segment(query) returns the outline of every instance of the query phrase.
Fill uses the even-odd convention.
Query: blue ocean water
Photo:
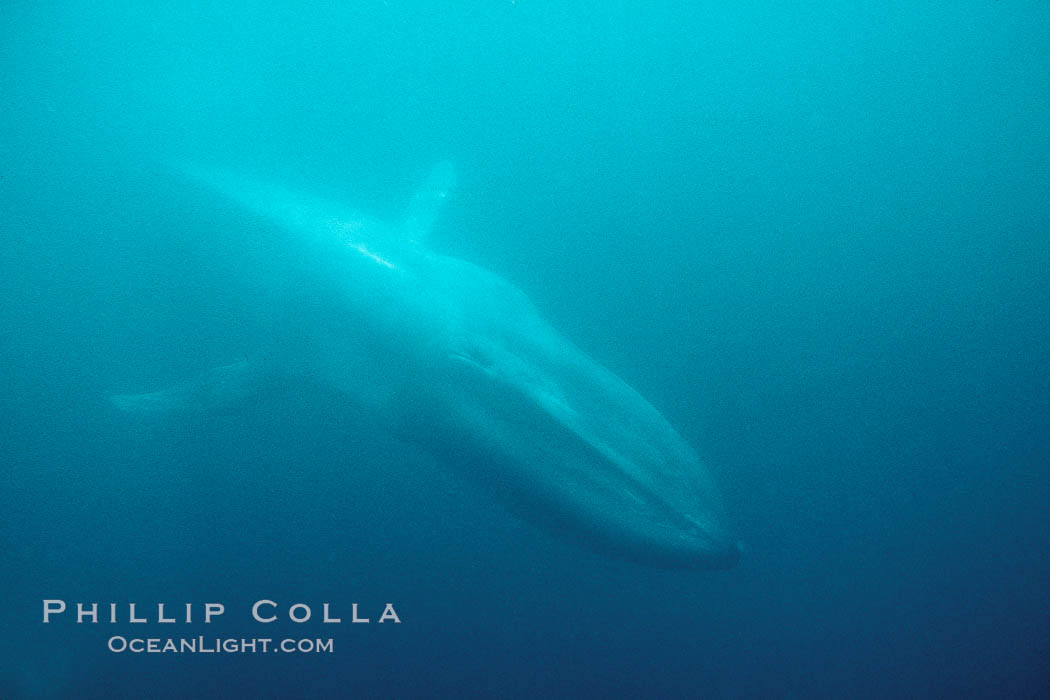
[[[298,3],[265,0],[235,3],[7,2],[0,11],[0,469],[0,631],[0,698],[366,697],[1036,697],[1050,692],[1050,323],[1050,15],[1044,2],[780,3],[510,1]],[[450,159],[460,180],[436,224],[431,245],[512,279],[560,331],[650,399],[706,461],[745,550],[735,569],[705,572],[654,569],[587,550],[519,520],[434,459],[335,398],[309,391],[274,391],[211,414],[141,422],[113,414],[106,396],[163,385],[250,353],[273,329],[267,311],[282,291],[283,249],[234,210],[172,172],[173,161],[209,162],[267,177],[396,218],[432,165]],[[107,603],[226,603],[227,613],[214,624],[144,624],[150,635],[334,637],[333,654],[138,654],[107,651],[110,636],[143,634],[131,623],[41,622],[43,599]],[[311,622],[256,625],[246,613],[257,599],[311,605]],[[374,624],[388,601],[395,604],[402,624]],[[324,601],[344,624],[318,623]],[[349,624],[354,601],[373,624]]]

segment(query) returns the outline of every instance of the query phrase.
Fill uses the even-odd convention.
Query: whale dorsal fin
[[[349,245],[371,257],[373,247],[402,242],[424,243],[456,181],[455,170],[450,162],[442,161],[436,165],[414,194],[400,224],[389,225],[363,213],[318,197],[298,193],[283,187],[245,177],[220,169],[213,169],[186,163],[174,166],[191,180],[204,185],[252,212],[301,235],[303,240],[319,246]]]
[[[403,226],[406,237],[413,242],[424,243],[440,212],[442,206],[456,183],[456,177],[453,165],[448,161],[442,161],[433,168],[426,179],[415,192],[409,204]]]

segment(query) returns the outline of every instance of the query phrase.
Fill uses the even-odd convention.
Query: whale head
[[[669,568],[729,568],[739,559],[740,547],[725,527],[719,494],[698,455],[651,404],[614,374],[593,360],[544,321],[525,295],[503,279],[482,270],[463,269],[456,285],[470,290],[469,298],[459,298],[446,339],[434,361],[440,366],[428,376],[442,378],[428,442],[438,445],[443,458],[467,470],[474,479],[488,486],[525,519],[570,536],[593,549],[607,551],[642,563]],[[473,275],[475,283],[464,285],[463,279]]]

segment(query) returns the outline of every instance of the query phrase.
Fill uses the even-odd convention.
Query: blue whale
[[[287,235],[306,274],[311,302],[302,304],[287,335],[263,362],[244,360],[214,368],[193,379],[154,392],[111,396],[114,405],[132,413],[202,412],[249,396],[279,379],[323,384],[379,418],[393,433],[415,443],[491,493],[526,520],[572,538],[588,547],[664,568],[727,569],[738,561],[740,548],[725,528],[718,490],[695,452],[648,401],[555,330],[520,289],[488,270],[430,249],[427,236],[456,179],[451,164],[441,163],[418,189],[400,221],[388,223],[335,203],[222,171],[185,167],[191,179],[235,206],[238,211]]]

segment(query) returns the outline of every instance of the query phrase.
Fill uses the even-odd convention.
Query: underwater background
[[[1050,693],[1050,27],[1050,5],[1032,0],[900,2],[398,2],[11,2],[0,9],[0,697],[121,698],[242,697],[1034,697]],[[140,423],[112,413],[106,396],[159,386],[249,353],[263,334],[277,247],[170,169],[178,159],[220,163],[396,219],[432,164],[452,160],[460,180],[432,235],[433,248],[494,270],[523,288],[553,325],[648,398],[699,452],[718,482],[744,555],[732,571],[663,571],[589,552],[520,521],[425,454],[392,438],[350,406],[303,392],[276,392],[218,414]],[[111,654],[105,640],[133,625],[40,623],[44,598],[91,602],[226,602],[227,614],[211,626],[181,625],[149,634],[334,637],[334,654]],[[332,605],[345,622],[353,601],[374,618],[393,601],[401,625],[248,624],[246,610],[257,599]]]

